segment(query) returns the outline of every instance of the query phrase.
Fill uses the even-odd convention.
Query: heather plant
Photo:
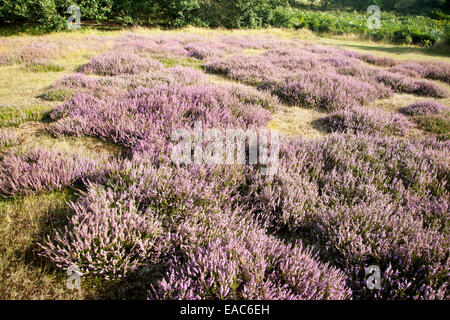
[[[51,58],[55,56],[57,52],[57,47],[51,43],[45,42],[32,42],[26,46],[21,49],[17,58],[17,62],[22,63],[30,63],[37,62]]]
[[[42,99],[50,101],[65,101],[71,99],[74,95],[75,94],[74,90],[70,89],[62,88],[58,88],[54,86],[52,86],[39,96]]]
[[[163,68],[140,74],[134,75],[125,74],[116,76],[108,76],[96,77],[79,73],[66,76],[55,82],[42,96],[43,98],[54,99],[59,98],[60,94],[65,98],[61,101],[67,100],[67,96],[71,95],[72,97],[77,93],[84,93],[93,95],[99,98],[115,97],[121,95],[126,95],[128,90],[137,89],[141,87],[148,88],[160,85],[184,85],[188,86],[207,82],[207,78],[201,71],[186,67],[178,66],[167,68]]]
[[[450,133],[450,112],[446,112],[442,114],[436,114],[417,116],[412,119],[417,125],[421,129],[427,132],[440,135],[441,139],[448,140]]]
[[[113,76],[123,74],[137,74],[151,71],[157,69],[162,68],[162,64],[155,60],[148,58],[144,58],[134,53],[118,51],[119,52],[111,52],[92,58],[90,62],[80,68],[81,73],[91,73],[101,75],[108,75]]]
[[[400,112],[408,116],[418,116],[425,115],[438,114],[443,113],[443,112],[448,110],[449,109],[445,106],[435,101],[420,101],[400,109],[399,112]]]
[[[353,68],[364,69],[360,62],[347,54],[336,49],[316,47],[297,47],[276,49],[268,51],[259,56],[234,55],[223,59],[212,61],[206,65],[206,71],[225,75],[233,79],[242,81],[248,84],[256,86],[261,89],[269,90],[287,102],[312,107],[320,107],[331,111],[365,104],[373,100],[390,96],[392,92],[383,84],[368,77],[356,77],[340,73],[341,69]]]
[[[359,59],[365,62],[376,66],[385,67],[393,67],[398,64],[394,59],[386,57],[378,57],[368,54],[357,54],[356,53],[355,58]]]
[[[264,109],[260,106],[240,100],[249,98],[236,91],[226,87],[210,85],[199,85],[190,87],[168,86],[157,86],[150,89],[139,88],[117,99],[104,100],[87,94],[80,94],[70,101],[55,109],[50,116],[56,121],[49,129],[52,134],[66,134],[78,136],[88,135],[115,142],[131,150],[133,154],[147,154],[155,160],[169,155],[170,139],[173,128],[189,128],[196,121],[202,121],[206,127],[217,127],[221,128],[232,127],[245,129],[251,127],[258,127],[267,123],[271,116],[270,111]]]
[[[182,42],[176,39],[171,39],[161,38],[161,39],[135,35],[131,34],[119,38],[116,42],[115,49],[120,50],[134,51],[134,52],[147,54],[156,57],[175,57],[180,58],[189,56],[189,51],[184,48]]]
[[[0,127],[17,126],[25,122],[30,121],[39,121],[43,119],[47,116],[48,112],[48,107],[42,106],[36,106],[22,107],[22,108],[15,106],[0,106]]]
[[[275,85],[274,92],[282,99],[294,104],[310,107],[317,107],[322,108],[328,111],[333,111],[366,104],[371,101],[390,95],[390,90],[382,86],[378,86],[369,82],[364,82],[350,76],[341,75],[330,72],[324,73],[312,72],[303,72],[286,79],[283,83]]]
[[[439,80],[448,83],[450,82],[450,64],[443,62],[408,62],[400,64],[389,70],[396,73],[405,74],[409,76],[432,79],[433,80]]]
[[[446,98],[448,95],[447,91],[436,84],[429,81],[422,80],[418,80],[402,75],[386,72],[384,73],[381,73],[375,76],[376,81],[380,82],[391,88],[396,92],[414,94],[419,96],[423,96],[439,98]]]
[[[145,212],[138,212],[134,202],[111,190],[107,190],[97,185],[90,185],[87,192],[76,202],[71,204],[73,212],[67,225],[50,237],[41,245],[41,255],[46,257],[60,268],[65,269],[73,265],[79,268],[84,276],[97,276],[112,280],[124,277],[138,268],[147,265],[155,264],[160,262],[160,256],[164,253],[166,238],[160,221],[150,209]]]
[[[272,230],[297,237],[318,248],[321,258],[344,270],[353,298],[412,299],[444,298],[449,294],[444,291],[449,281],[445,275],[448,269],[448,228],[448,221],[445,217],[448,206],[448,186],[446,182],[449,175],[448,158],[448,146],[440,142],[405,141],[395,138],[364,135],[331,135],[323,141],[290,141],[282,151],[280,171],[274,177],[257,179],[250,183],[244,202],[263,225]],[[376,293],[366,289],[363,268],[373,264],[379,265],[390,274],[382,284],[382,290]]]
[[[64,156],[61,154],[41,149],[35,149],[25,154],[10,152],[2,155],[0,163],[0,195],[5,198],[12,197],[23,194],[27,195],[41,191],[51,191],[75,184],[76,182],[94,172],[97,166],[96,162],[88,158],[84,158],[79,156]]]
[[[17,136],[14,132],[5,130],[6,129],[0,129],[0,150],[3,149],[16,145],[18,141],[18,137]]]
[[[405,134],[412,125],[403,115],[395,114],[391,114],[378,109],[358,108],[349,109],[338,111],[320,120],[321,123],[331,132],[347,132],[373,134],[377,133],[392,134],[397,134],[401,135]]]
[[[335,269],[315,261],[311,253],[300,246],[285,245],[279,240],[267,235],[263,231],[246,226],[240,234],[230,230],[224,237],[217,237],[209,241],[204,245],[189,247],[182,252],[182,257],[174,259],[170,265],[164,279],[160,282],[157,290],[153,289],[150,293],[150,299],[218,299],[224,300],[233,299],[257,300],[294,299],[298,300],[335,299],[346,299],[349,291],[345,287],[341,273]]]
[[[201,41],[203,42],[191,43],[187,44],[184,48],[189,52],[189,56],[202,60],[213,57],[219,58],[227,54],[234,52],[240,51],[240,47],[231,47],[216,41],[209,41],[211,42]]]

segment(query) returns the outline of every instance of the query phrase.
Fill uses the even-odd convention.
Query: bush
[[[448,109],[447,107],[437,102],[433,101],[421,101],[412,104],[399,110],[402,113],[409,116],[416,116],[425,115],[438,114],[443,112]]]
[[[26,0],[18,2],[13,0],[3,0],[4,4],[0,8],[0,17],[5,21],[11,21],[32,24],[39,29],[47,31],[50,30],[61,30],[66,26],[66,22],[62,15],[58,12],[54,0]]]

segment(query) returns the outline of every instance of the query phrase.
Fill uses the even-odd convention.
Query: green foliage
[[[59,13],[54,0],[23,0],[19,1],[13,0],[2,0],[3,3],[0,7],[0,20],[4,21],[19,22],[36,25],[40,30],[62,30],[65,26],[65,19]]]
[[[71,4],[78,4],[80,8],[82,21],[113,22],[124,24],[150,24],[176,28],[191,25],[206,27],[255,28],[271,26],[287,28],[308,28],[318,33],[347,34],[358,34],[370,39],[412,44],[432,45],[440,40],[449,40],[449,15],[438,10],[442,8],[445,13],[444,0],[337,0],[321,1],[323,7],[363,10],[362,14],[352,11],[331,11],[301,10],[288,6],[296,2],[285,0],[117,0],[87,0],[80,2],[72,0],[25,0],[18,2],[14,0],[4,0],[0,8],[0,20],[33,25],[40,30],[60,30],[66,27],[67,9]],[[367,23],[369,16],[365,9],[373,3],[382,8],[381,29],[369,29]],[[385,10],[398,10],[415,12],[421,16],[400,16]],[[423,16],[430,13],[434,18]]]
[[[448,20],[438,20],[422,16],[400,16],[393,13],[381,13],[381,29],[369,29],[367,23],[369,14],[364,14],[352,12],[338,11],[328,11],[296,10],[296,13],[291,17],[294,27],[299,28],[308,28],[316,32],[326,32],[334,34],[358,34],[375,41],[384,41],[411,44],[431,45],[440,40],[448,39]]]
[[[71,99],[74,95],[74,90],[62,88],[51,88],[49,89],[39,96],[40,98],[49,101],[65,101]]]

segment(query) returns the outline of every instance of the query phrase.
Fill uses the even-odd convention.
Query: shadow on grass
[[[394,54],[398,55],[407,54],[419,53],[425,55],[440,57],[448,57],[450,54],[450,49],[446,48],[438,50],[434,50],[433,48],[418,48],[420,47],[415,48],[403,46],[386,46],[354,44],[345,44],[346,48],[347,47],[364,50],[369,51],[376,51],[384,53]]]

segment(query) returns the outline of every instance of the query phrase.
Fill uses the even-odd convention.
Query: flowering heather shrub
[[[450,63],[442,62],[421,62],[421,63],[425,68],[425,77],[429,79],[438,80],[443,81],[447,83],[450,83]]]
[[[169,157],[170,138],[173,128],[191,128],[194,121],[201,121],[205,127],[224,128],[228,127],[239,128],[257,127],[265,125],[271,116],[271,112],[258,105],[254,105],[248,98],[252,96],[251,92],[246,95],[231,88],[211,85],[200,85],[191,87],[167,86],[159,86],[148,89],[140,88],[116,99],[110,97],[107,101],[85,94],[80,94],[70,101],[57,108],[51,113],[51,117],[58,121],[49,128],[50,132],[56,134],[66,134],[78,136],[88,135],[111,141],[131,149],[132,153],[147,154],[156,160],[161,156]]]
[[[0,54],[0,65],[18,64],[22,63],[31,64],[42,62],[48,62],[52,58],[56,56],[58,52],[58,48],[54,44],[46,42],[32,42],[28,44],[24,44],[18,42],[14,44],[15,48],[14,52],[5,52]],[[12,42],[8,45],[11,46]]]
[[[348,108],[365,104],[375,99],[388,96],[391,93],[383,87],[377,86],[368,82],[364,82],[352,77],[333,73],[321,73],[312,71],[297,74],[283,83],[276,85],[274,91],[281,98],[291,103],[298,104],[310,107],[319,107],[331,111]]]
[[[216,57],[220,57],[237,50],[233,50],[225,45],[215,42],[209,41],[211,42],[205,42],[191,43],[183,47],[189,52],[189,56],[202,60],[207,58]]]
[[[260,86],[263,82],[275,78],[282,76],[278,74],[279,70],[269,61],[258,56],[252,56],[241,54],[237,54],[223,59],[212,61],[205,66],[205,70],[210,73],[216,73],[225,75],[230,78],[235,80],[239,80],[251,85]]]
[[[179,58],[184,57],[189,57],[189,52],[183,46],[182,41],[175,39],[160,39],[137,35],[130,34],[122,37],[116,40],[117,44],[115,45],[114,49],[119,50],[124,50],[141,53],[145,53],[155,57],[175,57]]]
[[[443,62],[405,62],[407,63],[400,64],[395,67],[389,70],[396,73],[405,74],[409,76],[432,79],[433,80],[438,80],[450,83],[450,64]]]
[[[449,240],[448,233],[449,221],[447,216],[449,191],[447,183],[450,174],[448,145],[434,141],[405,141],[400,139],[376,136],[347,134],[349,135],[331,135],[323,141],[291,141],[282,148],[282,163],[278,174],[273,177],[253,179],[244,198],[249,210],[263,221],[268,221],[269,229],[297,234],[303,241],[319,246],[320,256],[343,270],[347,276],[347,282],[353,292],[352,298],[413,299],[448,298],[448,256]],[[376,292],[368,290],[365,285],[364,267],[377,263],[387,273],[382,281],[381,290]]]
[[[400,64],[394,67],[389,69],[390,72],[403,74],[408,76],[421,78],[426,76],[427,72],[425,67],[422,64],[413,62],[408,62],[406,63]]]
[[[48,112],[48,108],[44,106],[30,106],[26,107],[10,106],[0,106],[0,127],[17,126],[25,122],[30,121],[39,121],[45,118]]]
[[[165,68],[147,73],[136,75],[128,75],[95,77],[82,74],[75,74],[66,76],[56,82],[43,93],[40,97],[52,101],[66,101],[76,96],[76,94],[83,94],[90,95],[105,100],[112,98],[118,99],[127,95],[129,90],[134,90],[142,87],[147,88],[164,85],[184,85],[188,86],[207,82],[207,78],[201,71],[181,66],[175,66],[177,67]]]
[[[387,72],[383,72],[375,76],[376,81],[383,83],[397,92],[413,94],[421,96],[425,96],[439,98],[444,98],[448,96],[448,94],[445,89],[434,83],[428,81],[422,80],[417,80],[405,76]]]
[[[408,106],[400,109],[399,111],[404,114],[410,116],[428,115],[435,114],[439,114],[449,109],[445,106],[435,101],[419,101]]]
[[[172,235],[170,241],[174,246],[175,251],[170,250],[169,266],[166,275],[157,288],[152,290],[150,298],[210,299],[214,298],[273,299],[343,299],[350,293],[345,287],[341,273],[323,264],[316,262],[310,252],[299,247],[287,246],[280,241],[266,234],[250,221],[243,221],[243,214],[220,209],[228,206],[242,183],[242,169],[225,166],[216,168],[198,167],[190,168],[158,167],[149,166],[145,161],[128,162],[117,174],[111,175],[104,184],[106,189],[121,193],[120,199],[126,199],[133,202],[140,212],[145,212],[151,208],[152,212],[163,219],[163,226],[168,227]]]
[[[262,230],[246,227],[240,234],[230,230],[227,235],[210,240],[206,245],[193,247],[184,250],[182,258],[177,258],[172,261],[164,279],[160,282],[158,290],[150,291],[150,299],[235,299],[255,300],[294,299],[345,299],[349,292],[345,287],[342,274],[335,269],[314,260],[310,252],[299,246],[286,245],[281,241],[265,234]]]
[[[397,114],[390,114],[378,109],[355,108],[338,111],[320,120],[330,132],[347,132],[372,134],[374,133],[399,134],[401,135],[406,133],[406,132],[412,125],[404,116]]]
[[[241,101],[242,103],[261,107],[268,110],[272,111],[276,111],[280,102],[276,96],[271,96],[270,92],[262,90],[258,90],[252,87],[234,84],[221,84],[220,86],[230,91],[232,95]]]
[[[60,268],[65,269],[73,265],[78,266],[84,275],[93,275],[103,277],[108,280],[124,277],[129,273],[135,271],[139,266],[158,263],[165,247],[166,240],[161,223],[150,209],[145,212],[139,212],[132,200],[124,198],[120,193],[116,193],[111,190],[106,190],[100,186],[90,185],[87,193],[75,203],[70,204],[74,212],[69,223],[64,229],[58,230],[54,236],[47,239],[41,246],[41,255],[46,257],[53,262]]]
[[[357,60],[342,54],[336,57],[336,52],[331,49],[317,48],[308,49],[303,48],[273,49],[259,56],[234,55],[227,58],[210,62],[206,66],[206,71],[223,74],[233,79],[237,80],[269,90],[287,102],[313,107],[321,107],[331,111],[361,105],[376,99],[390,96],[392,92],[386,86],[375,81],[369,77],[356,78],[352,76],[337,73],[334,69],[362,68]],[[324,51],[325,56],[320,54]]]
[[[127,52],[108,52],[108,53],[92,58],[90,62],[80,68],[80,72],[85,73],[91,73],[101,75],[108,75],[113,76],[123,74],[136,74],[143,73],[162,68],[162,64],[155,60],[148,58],[144,58],[136,54]]]
[[[3,130],[5,129],[0,129],[0,150],[3,148],[7,148],[15,145],[16,143],[17,145],[17,137],[15,133],[11,131]]]
[[[224,43],[231,47],[238,47],[244,49],[250,49],[261,50],[275,48],[284,47],[299,46],[295,41],[281,40],[273,35],[257,36],[246,35],[238,36],[233,36],[221,35],[223,36],[218,36],[215,40],[220,43]]]
[[[60,189],[66,186],[72,185],[80,179],[92,173],[96,169],[97,165],[93,160],[77,156],[65,156],[49,151],[39,149],[35,149],[24,155],[8,153],[1,156],[0,169],[0,195],[4,197],[13,197],[20,194],[24,194],[28,195],[40,191]]]

